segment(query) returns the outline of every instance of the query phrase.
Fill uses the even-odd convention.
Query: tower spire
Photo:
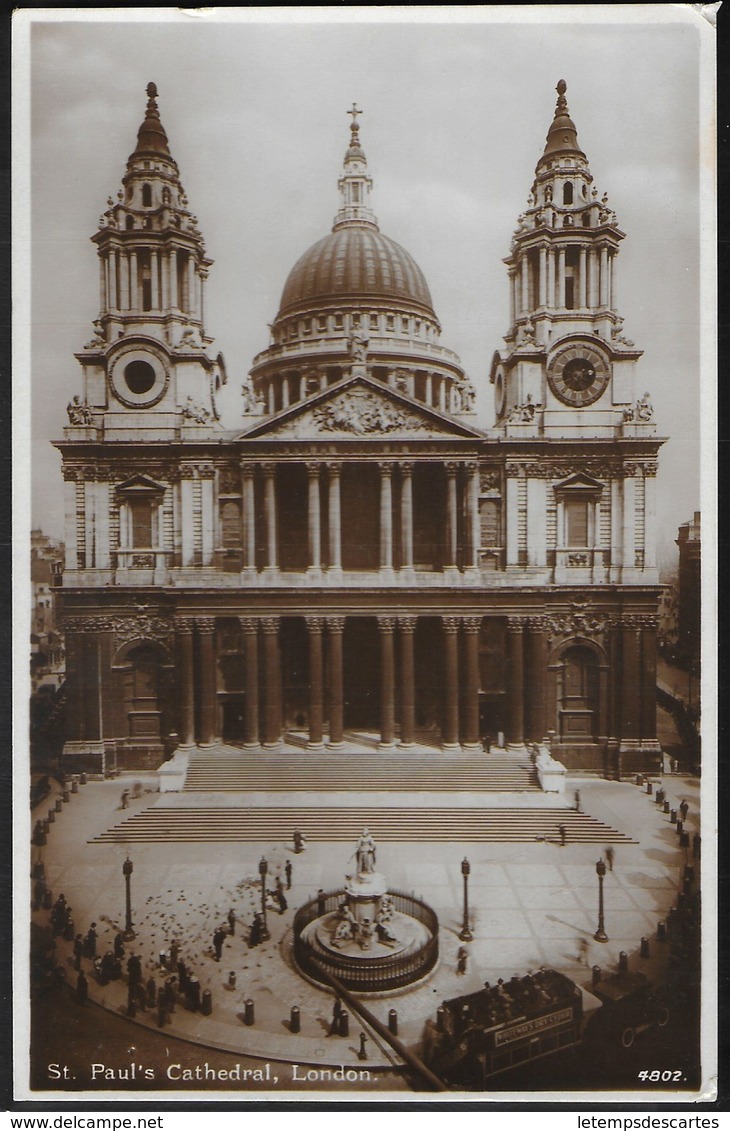
[[[366,157],[360,143],[358,117],[362,112],[353,101],[351,109],[346,112],[352,119],[350,126],[350,141],[345,156],[342,174],[338,182],[341,200],[341,204],[333,225],[333,231],[347,225],[368,225],[377,229],[377,220],[369,205],[369,198],[372,187],[372,179],[368,174]]]
[[[139,129],[136,148],[130,159],[143,154],[148,155],[161,155],[171,159],[166,133],[161,123],[157,102],[157,88],[155,82],[148,82],[146,89],[148,97],[145,118]]]

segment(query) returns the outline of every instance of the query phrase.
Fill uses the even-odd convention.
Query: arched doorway
[[[598,731],[597,719],[598,709],[598,659],[593,650],[583,645],[574,645],[567,648],[563,654],[557,672],[557,702],[558,714],[557,727],[561,742],[579,742],[594,741]]]

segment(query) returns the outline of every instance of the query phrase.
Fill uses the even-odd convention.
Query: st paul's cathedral
[[[490,364],[496,423],[487,429],[476,412],[475,388],[442,337],[427,280],[409,253],[381,231],[355,107],[338,187],[340,204],[330,231],[298,258],[285,282],[267,347],[255,357],[243,390],[243,412],[235,429],[223,427],[217,407],[226,367],[206,329],[205,284],[213,264],[184,191],[150,82],[146,112],[116,200],[110,197],[95,234],[100,297],[93,335],[76,356],[83,376],[62,437],[66,562],[61,599],[67,654],[66,768],[100,773],[158,767],[177,752],[238,748],[250,757],[316,753],[381,756],[418,751],[438,764],[488,746],[518,752],[543,742],[567,768],[618,777],[659,766],[655,703],[658,579],[655,558],[656,425],[637,367],[642,353],[625,335],[615,299],[621,229],[605,195],[599,198],[561,83],[543,152],[505,260],[511,322]]]

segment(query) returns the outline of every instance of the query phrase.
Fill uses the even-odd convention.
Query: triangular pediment
[[[139,496],[163,493],[165,489],[164,484],[157,482],[146,474],[138,473],[116,486],[116,491],[130,495],[135,495]]]
[[[279,412],[256,424],[241,435],[241,439],[291,440],[332,439],[357,440],[401,437],[405,439],[467,439],[482,438],[483,433],[369,377],[359,376],[347,378],[294,405]]]
[[[584,472],[577,472],[559,483],[554,485],[554,490],[570,492],[602,491],[604,487],[603,483]]]

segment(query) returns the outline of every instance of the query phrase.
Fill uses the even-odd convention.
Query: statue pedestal
[[[366,918],[373,924],[380,909],[380,901],[387,892],[387,885],[385,877],[380,872],[359,873],[355,876],[346,876],[345,889],[348,905],[358,923],[362,923]]]

